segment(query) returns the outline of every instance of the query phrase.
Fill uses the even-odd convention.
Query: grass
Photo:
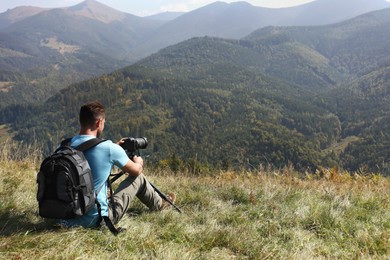
[[[157,213],[150,213],[136,200],[129,213],[119,224],[127,230],[115,237],[108,230],[62,229],[54,229],[49,221],[45,221],[37,215],[36,190],[35,178],[40,158],[34,158],[34,151],[20,159],[3,152],[0,159],[0,259],[50,258],[71,259],[83,258],[96,259],[362,259],[390,259],[390,179],[376,175],[360,175],[341,172],[336,169],[323,169],[319,174],[304,176],[289,169],[277,170],[260,170],[256,172],[216,172],[211,176],[192,176],[186,173],[171,174],[167,171],[156,171],[146,168],[145,173],[157,187],[164,191],[175,191],[178,196],[177,204],[185,213],[180,214],[172,209]]]

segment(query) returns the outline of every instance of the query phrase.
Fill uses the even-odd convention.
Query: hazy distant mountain
[[[44,99],[60,89],[70,84],[96,75],[100,75],[130,64],[142,57],[138,53],[133,54],[132,49],[143,38],[145,33],[149,32],[161,25],[161,21],[143,18],[117,11],[94,0],[89,0],[69,8],[60,8],[45,10],[37,10],[37,14],[26,17],[15,22],[0,30],[0,81],[8,82],[15,88],[0,93],[0,101],[9,102],[25,102]],[[17,90],[23,90],[26,94],[20,95]],[[34,88],[46,88],[42,90],[30,90]],[[12,94],[16,98],[9,98]]]
[[[43,46],[42,42],[54,38],[65,45],[77,46],[78,50],[91,51],[117,59],[133,61],[139,57],[130,57],[129,53],[134,45],[143,38],[145,34],[160,26],[163,22],[142,18],[115,10],[94,0],[87,0],[75,6],[67,8],[59,8],[42,11],[35,15],[31,16],[12,24],[0,31],[0,47],[23,52],[28,55],[41,53],[46,51],[47,45]],[[44,56],[36,56],[36,58],[44,58]]]
[[[332,85],[344,77],[360,77],[377,69],[390,66],[390,50],[387,46],[390,46],[390,9],[385,9],[359,16],[347,21],[328,26],[288,27],[267,27],[258,30],[240,40],[242,45],[255,49],[260,55],[259,60],[260,66],[266,74],[304,85],[308,84],[304,82],[314,82],[320,86],[328,84]],[[312,71],[307,76],[299,75],[308,70]],[[277,55],[273,55],[276,51]],[[312,78],[315,74],[316,78]]]
[[[257,29],[267,26],[321,25],[334,23],[349,19],[364,13],[385,8],[390,7],[390,3],[384,0],[345,0],[341,1],[337,0],[317,0],[304,5],[294,7],[274,9],[268,8],[256,7],[244,2],[234,2],[229,4],[222,2],[216,2],[188,13],[182,15],[176,19],[167,23],[153,31],[137,49],[140,52],[152,53],[156,50],[193,37],[204,36],[213,36],[227,38],[237,39],[245,36]]]
[[[128,14],[121,12],[110,7],[100,3],[94,0],[86,0],[79,4],[72,7],[65,8],[73,14],[99,21],[106,23],[111,23],[115,21],[123,21]]]
[[[3,13],[0,13],[0,30],[14,23],[25,19],[41,12],[47,10],[47,9],[36,7],[27,6],[23,6],[21,7],[17,7],[13,9],[10,9]]]
[[[121,12],[102,4],[95,0],[87,0],[75,6],[50,10],[28,7],[15,8],[0,15],[0,20],[4,20],[3,29],[7,36],[0,34],[1,48],[6,49],[11,45],[10,49],[17,52],[30,49],[37,43],[30,39],[35,38],[37,34],[41,34],[41,40],[52,38],[62,39],[65,44],[71,43],[80,47],[87,47],[95,52],[129,61],[134,61],[165,47],[193,37],[204,36],[238,39],[260,28],[271,25],[275,26],[312,25],[328,24],[345,20],[366,12],[383,8],[390,7],[390,3],[383,0],[346,0],[342,1],[332,0],[319,0],[300,6],[276,9],[256,7],[244,2],[227,3],[217,2],[187,13],[164,13],[144,18]]]
[[[359,78],[379,69],[390,67],[390,35],[390,9],[383,10],[369,13],[344,22],[326,26],[305,26],[283,27],[271,26],[257,30],[249,35],[238,40],[224,40],[217,38],[196,38],[166,48],[157,53],[146,58],[138,63],[150,67],[167,70],[174,74],[181,74],[185,71],[191,70],[185,64],[190,67],[194,64],[213,65],[213,62],[220,63],[228,63],[253,68],[265,74],[306,88],[317,89],[324,87],[334,87],[340,84],[349,84],[351,78]],[[182,61],[191,56],[187,64]]]
[[[295,7],[292,9],[294,14],[281,25],[319,25],[337,23],[357,16],[366,13],[377,10],[388,8],[390,7],[390,3],[384,0],[341,0],[317,0],[307,4]]]

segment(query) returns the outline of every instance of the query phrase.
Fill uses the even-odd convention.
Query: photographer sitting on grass
[[[91,168],[95,190],[98,191],[97,198],[101,208],[101,217],[108,217],[115,225],[124,216],[135,196],[152,211],[158,211],[167,207],[169,203],[161,198],[144,176],[142,172],[143,166],[143,159],[137,155],[130,159],[124,150],[120,145],[123,141],[123,139],[117,143],[107,140],[84,152],[84,154]],[[76,147],[90,139],[100,136],[104,129],[105,119],[105,110],[102,104],[98,102],[91,102],[82,106],[80,110],[80,130],[79,135],[74,136],[70,142],[71,147]],[[99,215],[97,204],[95,207],[83,216],[71,219],[63,219],[59,220],[59,224],[68,227],[78,226],[89,227],[96,227],[100,225],[101,219]],[[107,180],[110,176],[111,170],[114,165],[120,169],[129,176],[120,183],[119,187],[113,192],[110,204],[107,194]],[[175,201],[175,194],[171,192],[168,196],[171,201]]]

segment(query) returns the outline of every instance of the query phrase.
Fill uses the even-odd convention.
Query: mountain
[[[2,47],[7,47],[14,50],[23,50],[27,48],[26,43],[33,48],[41,47],[41,42],[51,38],[63,39],[63,43],[76,45],[82,48],[88,48],[99,53],[111,55],[115,58],[120,57],[125,60],[136,60],[132,57],[128,57],[129,49],[146,33],[161,25],[161,22],[146,19],[118,11],[93,0],[88,0],[72,7],[52,9],[42,12],[11,25],[1,31]],[[10,37],[15,40],[7,40],[6,36]],[[14,44],[17,43],[19,46],[11,45],[10,41]]]
[[[157,50],[193,37],[206,36],[211,36],[225,38],[238,39],[243,37],[260,28],[272,25],[277,26],[323,25],[340,22],[371,11],[382,9],[390,7],[390,3],[384,0],[374,0],[370,1],[362,0],[348,0],[344,1],[330,0],[318,0],[302,5],[293,7],[272,9],[253,6],[245,2],[236,2],[230,3],[216,2],[182,15],[176,19],[171,21],[156,29],[136,48],[138,52],[150,54]]]
[[[151,144],[144,152],[152,164],[168,158],[181,158],[190,164],[200,163],[209,167],[257,167],[264,165],[279,167],[294,165],[297,169],[313,171],[321,167],[340,167],[353,171],[373,171],[390,175],[389,147],[390,143],[390,89],[389,80],[390,8],[368,14],[340,23],[326,26],[270,27],[260,29],[239,40],[231,40],[212,37],[202,37],[194,38],[166,48],[126,68],[70,86],[38,106],[11,106],[0,111],[0,124],[10,124],[16,133],[16,139],[28,142],[44,139],[47,150],[51,150],[60,139],[75,134],[77,130],[77,110],[84,101],[98,99],[107,106],[106,137],[116,140],[123,136],[147,136]]]
[[[390,54],[389,50],[386,46],[390,46],[390,40],[388,36],[390,24],[389,8],[374,12],[337,24],[326,26],[277,27],[271,26],[257,30],[238,41],[241,48],[239,52],[236,45],[229,55],[223,55],[217,47],[210,50],[208,55],[215,55],[219,57],[218,62],[222,56],[228,59],[223,61],[234,64],[249,66],[266,74],[289,82],[293,82],[309,89],[317,89],[335,87],[348,81],[353,77],[363,77],[377,68],[382,68],[390,65],[388,58]],[[161,69],[168,68],[173,73],[180,73],[187,68],[182,64],[177,68],[179,71],[172,70],[172,66],[177,63],[175,59],[186,53],[184,45],[178,44],[172,48],[168,47],[157,54],[158,57],[168,52],[167,56],[175,58],[155,58],[155,54],[143,60],[142,64],[149,60],[154,62],[146,64]],[[206,54],[193,57],[195,64],[198,58],[206,55]],[[170,49],[174,49],[175,53],[170,53]],[[235,42],[233,39],[225,42]]]
[[[302,73],[302,67],[311,72],[305,77],[300,76],[304,81],[297,82],[302,85],[313,86],[313,83],[317,85],[334,85],[342,79],[350,80],[350,77],[363,76],[378,68],[386,67],[390,65],[388,58],[390,53],[387,47],[390,43],[389,32],[390,20],[389,16],[390,9],[370,13],[347,21],[330,26],[312,27],[269,27],[255,31],[250,35],[241,39],[241,43],[255,49],[261,54],[262,70],[270,75],[296,82],[293,76]],[[273,48],[266,48],[270,43]],[[276,50],[279,55],[272,55]],[[295,67],[296,63],[302,66]],[[289,72],[284,75],[284,71]]]
[[[0,81],[5,82],[12,87],[0,93],[0,99],[2,106],[15,102],[28,102],[44,100],[56,92],[72,83],[94,76],[103,74],[128,65],[140,58],[137,54],[131,53],[132,47],[142,38],[144,34],[161,25],[160,21],[150,20],[114,10],[93,0],[88,0],[80,4],[69,8],[59,8],[47,10],[42,10],[35,15],[31,15],[0,30]]]
[[[286,25],[312,25],[336,22],[364,12],[390,6],[385,0],[350,0],[339,2],[332,0],[319,0],[296,7],[275,9],[256,7],[244,2],[230,3],[217,2],[184,14],[169,14],[170,18],[162,18],[165,14],[148,17],[140,17],[118,11],[93,0],[87,0],[79,4],[68,8],[42,9],[30,7],[15,8],[0,15],[3,27],[0,31],[0,108],[9,104],[32,102],[41,102],[68,85],[90,77],[110,72],[133,63],[167,46],[195,37],[206,36],[239,39],[258,29],[271,25],[275,26]],[[315,77],[306,80],[311,81],[318,77],[324,82],[317,83],[321,86],[337,80],[334,72],[328,72],[322,75],[324,70],[333,69],[327,65],[326,59],[318,59],[313,66],[318,66],[319,71]]]
[[[117,21],[121,21],[125,19],[128,15],[122,12],[116,10],[98,2],[94,0],[87,0],[73,7],[65,8],[69,11],[74,15],[75,15],[103,22],[108,24]]]
[[[380,0],[374,0],[370,1],[362,0],[346,0],[342,1],[332,0],[318,0],[307,4],[295,7],[293,12],[294,14],[289,19],[289,23],[294,19],[293,16],[297,20],[293,23],[296,25],[319,25],[330,24],[344,21],[360,15],[371,12],[377,10],[385,9],[390,7],[390,3],[386,1]],[[282,25],[288,25],[287,23]]]
[[[23,6],[21,7],[17,7],[13,9],[10,9],[5,12],[0,14],[0,30],[7,27],[12,24],[14,23],[25,19],[41,12],[47,10],[47,9],[37,7],[27,6]]]

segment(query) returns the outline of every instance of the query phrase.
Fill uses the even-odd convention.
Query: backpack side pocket
[[[38,187],[37,196],[37,200],[40,201],[44,198],[45,190],[45,177],[43,172],[41,171],[39,171],[37,175],[37,181]]]

